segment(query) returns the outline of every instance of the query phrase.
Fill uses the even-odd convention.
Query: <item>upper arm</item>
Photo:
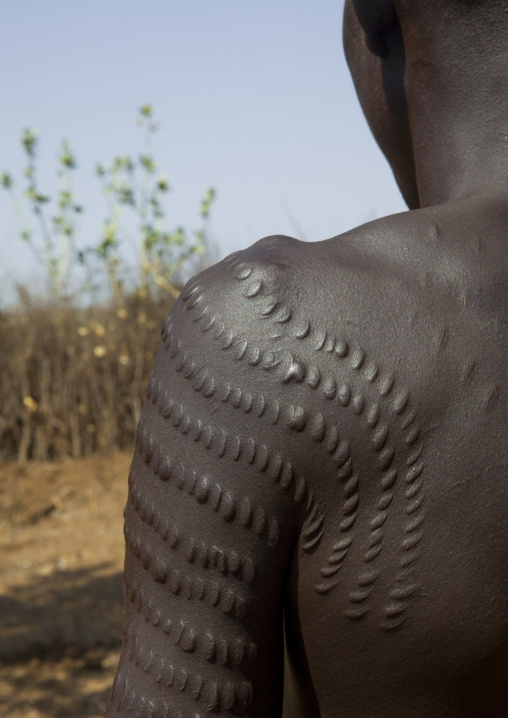
[[[281,714],[282,688],[282,613],[286,575],[297,535],[299,514],[309,499],[305,478],[297,472],[299,441],[291,426],[298,422],[298,412],[281,404],[273,369],[287,363],[286,375],[297,376],[298,370],[284,353],[273,351],[262,324],[251,318],[251,301],[263,280],[249,280],[249,267],[224,264],[201,275],[187,286],[164,324],[161,346],[149,384],[148,397],[139,426],[129,481],[129,498],[126,511],[126,622],[121,659],[107,715],[122,715],[179,716],[200,716],[209,711],[231,715],[268,716]]]

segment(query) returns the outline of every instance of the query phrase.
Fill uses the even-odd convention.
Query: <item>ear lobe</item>
[[[369,50],[374,54],[382,58],[389,54],[391,47],[390,39],[393,30],[398,24],[398,22],[392,0],[352,0],[352,4],[366,37],[366,44]]]

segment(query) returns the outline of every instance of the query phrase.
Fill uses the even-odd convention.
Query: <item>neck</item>
[[[472,46],[465,42],[457,44],[437,39],[433,48],[429,48],[429,36],[422,33],[406,54],[406,88],[410,126],[414,152],[419,201],[421,208],[474,196],[508,196],[508,56],[504,45],[496,52],[497,43]]]

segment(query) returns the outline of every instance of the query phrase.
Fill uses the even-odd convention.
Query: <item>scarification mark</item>
[[[353,540],[353,536],[348,536],[341,539],[334,545],[333,550],[335,552],[339,552],[341,553],[350,546]]]
[[[380,451],[385,445],[388,438],[388,427],[385,425],[383,425],[374,433],[372,441],[373,446],[376,451]]]
[[[358,580],[358,585],[362,587],[366,586],[370,586],[374,584],[380,574],[379,570],[374,569],[365,571],[359,575]]]
[[[317,442],[322,442],[324,438],[326,430],[326,425],[325,420],[322,414],[318,413],[315,417],[311,423],[309,427],[310,433],[313,439]]]
[[[403,413],[407,407],[409,402],[409,392],[405,389],[399,393],[395,398],[392,403],[392,408],[395,414],[399,415]]]
[[[423,461],[414,465],[407,471],[405,479],[406,483],[409,484],[413,483],[416,479],[420,477],[423,471],[424,467]]]
[[[204,300],[204,296],[196,293],[191,299],[188,303],[187,308],[189,310],[193,309]]]
[[[410,431],[406,434],[405,443],[407,446],[411,446],[417,441],[420,436],[420,425],[418,424],[412,427]]]
[[[421,507],[424,501],[424,495],[422,491],[415,499],[407,504],[406,508],[406,512],[409,516],[417,512]]]
[[[389,447],[384,449],[381,453],[379,457],[379,466],[382,472],[383,471],[387,470],[391,465],[395,457],[395,453],[393,447]]]
[[[261,507],[257,507],[254,512],[252,526],[256,534],[260,536],[263,534],[266,524],[267,520],[265,511]]]
[[[334,575],[340,570],[342,566],[339,562],[334,565],[327,567],[322,568],[321,567],[320,572],[323,577],[328,578]]]
[[[333,580],[333,581],[326,582],[315,585],[315,588],[316,592],[323,595],[329,593],[336,585],[337,587],[338,582],[337,580]]]
[[[248,298],[252,299],[256,297],[260,294],[264,287],[263,280],[259,279],[254,281],[249,284],[244,292],[244,296]]]
[[[401,426],[404,430],[408,428],[414,421],[416,417],[415,411],[411,410],[410,411],[406,413],[401,422]]]
[[[308,319],[304,320],[303,325],[300,325],[298,329],[295,332],[294,336],[299,339],[303,339],[307,337],[310,333],[311,329],[311,325],[310,321]]]
[[[377,546],[372,548],[367,551],[364,558],[365,562],[368,563],[374,560],[380,553],[382,548],[380,544]]]
[[[491,389],[489,393],[485,402],[484,407],[485,412],[490,412],[495,408],[498,403],[501,391],[499,386],[495,386],[495,387]]]
[[[351,391],[350,387],[346,384],[345,384],[340,388],[339,393],[339,400],[343,407],[344,406],[348,406],[351,399]]]
[[[408,457],[406,462],[408,467],[409,467],[415,464],[421,456],[422,454],[423,449],[423,445],[421,443]]]
[[[276,425],[278,423],[280,416],[280,405],[277,399],[275,399],[274,402],[273,406],[274,412],[274,416],[272,420],[272,425]]]
[[[349,618],[355,620],[359,620],[365,616],[370,610],[369,606],[365,606],[361,607],[352,609],[347,609],[344,614]]]
[[[292,379],[296,381],[303,381],[305,374],[305,369],[304,365],[294,361],[293,357],[289,354],[289,364],[286,368],[286,372],[283,378],[286,382]],[[291,414],[289,421],[290,428],[301,431],[305,428],[306,421],[305,414],[302,408],[290,407]],[[305,481],[301,478],[296,481],[294,499],[297,504],[302,500],[306,493],[306,486]],[[324,387],[325,393],[330,399],[334,398],[337,390],[335,380],[331,379],[326,380]],[[318,342],[318,346],[322,348],[328,341],[328,351],[335,350],[336,346],[335,338],[332,342],[325,332]],[[327,448],[330,453],[334,452],[339,440],[338,434],[335,429],[335,437],[333,430],[330,435]],[[333,458],[337,466],[342,467],[348,455],[341,453],[343,447]],[[272,423],[277,423],[280,417],[281,409],[279,403],[275,400],[275,415]],[[351,473],[351,466],[346,466],[339,474],[339,479],[347,478]],[[356,403],[356,409],[359,413],[364,410],[364,400],[361,396]],[[265,356],[265,365],[272,365],[271,353]],[[346,506],[346,513],[350,511],[349,506],[358,502],[353,498]],[[234,405],[239,405],[241,400],[240,394],[233,400]],[[238,461],[240,454],[240,443],[238,443],[235,457]],[[288,484],[281,481],[282,488],[287,488]],[[338,352],[344,352],[346,347],[342,346]],[[224,397],[229,400],[229,391]]]
[[[299,406],[289,406],[287,424],[289,428],[295,431],[300,432],[304,430],[307,422],[307,418],[305,412],[303,408]]]
[[[448,328],[444,325],[440,331],[437,343],[437,352],[439,353],[445,349],[448,343],[449,335]]]
[[[332,400],[335,398],[337,391],[337,386],[335,381],[333,378],[329,378],[324,381],[323,386],[323,393],[327,399]]]
[[[365,373],[367,378],[370,383],[374,382],[377,378],[379,374],[379,365],[374,362],[370,362],[366,368]]]
[[[308,540],[302,544],[302,552],[310,553],[314,548],[318,546],[324,534],[324,529],[321,529],[313,538]]]
[[[321,378],[321,373],[317,367],[313,366],[309,370],[307,379],[308,383],[311,388],[316,389],[319,385]]]
[[[396,586],[390,590],[390,598],[397,600],[405,600],[411,598],[416,594],[418,587],[415,583],[414,585]]]
[[[320,533],[323,527],[325,516],[324,506],[319,502],[314,502],[313,508],[302,526],[301,535],[304,541],[303,547],[304,551],[307,542]]]
[[[225,325],[221,320],[221,325],[218,329],[217,333],[216,333],[213,335],[215,340],[218,340],[223,334],[225,330]]]
[[[276,297],[270,296],[263,299],[259,312],[262,317],[268,317],[273,314],[278,305],[278,301]]]
[[[369,408],[367,415],[367,423],[370,428],[373,429],[377,426],[380,418],[380,409],[379,404],[375,403]]]
[[[365,407],[366,402],[364,397],[362,395],[358,395],[354,397],[353,402],[353,408],[356,413],[356,414],[361,415]]]
[[[282,324],[288,323],[292,317],[292,311],[288,306],[284,306],[278,309],[278,314],[276,320],[277,323]]]
[[[244,280],[250,277],[252,273],[253,270],[251,266],[245,266],[236,273],[236,279],[240,280]]]
[[[474,371],[476,367],[476,359],[472,358],[468,362],[465,367],[464,371],[463,382],[464,384],[468,384],[470,381],[472,377]]]
[[[296,483],[294,495],[294,500],[296,504],[300,504],[303,500],[307,491],[306,481],[302,477],[298,477]]]
[[[325,345],[328,338],[327,331],[322,330],[318,330],[314,332],[315,336],[315,343],[314,347],[315,351],[321,351]]]
[[[352,527],[355,522],[356,518],[356,513],[355,513],[350,516],[345,518],[340,524],[340,530],[345,532],[346,531],[347,531]]]
[[[154,438],[149,436],[141,421],[138,428],[136,443],[136,449],[155,476],[164,481],[169,481],[172,477],[176,478],[175,484],[181,491],[186,491],[201,505],[209,504],[222,518],[227,524],[235,521],[237,514],[237,503],[232,494],[223,490],[221,486],[216,483],[212,485],[212,481],[209,477],[199,476],[194,471],[186,470],[182,463],[176,461],[170,455],[166,455],[164,461],[157,464],[150,461],[150,456],[158,456],[161,452],[161,446]],[[272,542],[278,540],[280,532],[278,523],[274,517],[267,517],[266,513],[262,507],[257,507],[257,515],[265,517],[264,522],[269,524],[270,530],[266,540]],[[251,528],[250,521],[250,516],[245,520],[246,506],[252,515],[251,503],[249,497],[244,497],[240,505],[239,515],[240,521],[246,528]],[[133,488],[131,492],[134,507],[142,507],[141,499]],[[163,521],[159,519],[158,526],[165,535],[172,535],[170,530],[166,528]],[[143,510],[146,519],[150,518],[148,509],[144,505]],[[293,475],[292,469],[289,464],[287,470]],[[259,536],[264,532],[260,531]]]
[[[296,361],[290,353],[288,357],[288,362],[285,362],[284,367],[284,372],[282,378],[282,383],[286,384],[292,381],[300,384],[305,379],[306,373],[305,365],[302,362]]]
[[[154,683],[183,693],[188,692],[195,701],[203,702],[205,709],[210,711],[239,709],[243,710],[249,706],[253,698],[253,691],[252,686],[247,680],[236,683],[225,681],[208,680],[198,673],[186,667],[179,666],[175,667],[169,658],[161,657],[156,661],[152,651],[147,652],[143,646],[137,643],[136,638],[127,633],[126,638],[126,646],[129,662],[150,677]],[[129,699],[129,708],[134,707],[135,703],[143,705],[134,715],[148,716],[147,707],[151,702],[154,711],[163,706],[167,716],[167,705],[162,702],[149,701],[143,696],[137,697],[134,689]],[[182,718],[181,711],[173,711],[171,717]],[[199,718],[196,713],[194,718]]]
[[[365,353],[362,348],[357,348],[353,353],[351,357],[351,365],[353,369],[357,370],[361,369],[364,363],[365,357]]]
[[[407,469],[403,477],[405,508],[408,520],[404,528],[404,538],[401,543],[401,549],[404,553],[401,559],[401,566],[406,566],[417,560],[420,538],[412,538],[422,533],[425,512],[419,513],[423,502],[422,480],[424,468],[420,459],[422,451],[420,428],[410,404],[409,392],[399,388],[394,396],[395,375],[382,373],[377,363],[367,358],[364,350],[357,346],[351,353],[348,345],[322,329],[312,329],[310,321],[306,320],[303,325],[298,325],[293,335],[300,339],[311,338],[313,350],[333,353],[340,358],[349,355],[349,366],[355,370],[363,369],[362,378],[371,383],[375,383],[380,397],[384,399],[390,398],[388,409],[398,420],[404,432],[402,452],[412,451],[405,458]],[[381,550],[383,541],[382,527],[387,520],[389,507],[393,499],[397,473],[393,465],[397,446],[391,444],[387,428],[381,427],[373,437],[373,447],[378,454],[381,495],[377,503],[377,512],[370,521],[370,531],[365,559],[368,563],[376,560]],[[346,482],[344,486],[344,514],[340,531],[349,532],[354,523],[359,500],[357,483],[349,456],[344,463],[347,454],[340,455],[338,431],[328,428],[320,416],[311,418],[301,430],[308,428],[313,439],[325,447],[340,467],[338,479]],[[367,424],[373,430],[379,425],[381,410],[378,403],[368,406],[362,394],[353,393],[349,384],[344,384],[338,392],[338,400],[344,406],[350,406],[360,415],[365,409]],[[337,397],[337,389],[333,390],[332,376],[322,378],[319,367],[310,367],[306,373],[307,385],[314,389],[321,384],[325,396]],[[281,361],[282,353],[276,355],[263,354],[263,364],[270,366]],[[324,570],[334,570],[343,557],[342,551],[337,551],[329,558],[336,563],[330,563]],[[327,592],[333,588],[333,581],[318,585]],[[322,527],[308,538],[315,540],[320,534]],[[385,623],[392,625],[394,620],[385,614]],[[296,416],[292,415],[289,420],[296,427]],[[287,482],[287,476],[283,473],[282,483]],[[350,544],[341,550],[347,553]],[[291,322],[293,317],[288,317],[287,322]],[[298,483],[292,480],[291,485]]]
[[[365,601],[369,597],[372,592],[373,588],[367,588],[351,592],[349,597],[352,603],[361,603]]]
[[[340,358],[344,358],[348,355],[349,347],[346,341],[342,340],[337,340],[335,343],[335,348],[334,350],[336,355]]]
[[[405,533],[410,533],[414,531],[421,526],[425,518],[425,512],[423,509],[415,518],[407,523],[405,529]]]
[[[333,454],[336,450],[339,443],[340,439],[338,431],[336,427],[332,425],[327,432],[326,450],[329,454]]]
[[[380,381],[380,393],[382,397],[388,397],[392,391],[395,383],[395,375],[392,373],[390,373]]]

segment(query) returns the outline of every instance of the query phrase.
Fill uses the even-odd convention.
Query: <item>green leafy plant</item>
[[[73,189],[72,174],[77,168],[76,159],[69,143],[65,140],[61,144],[58,156],[59,191],[54,206],[54,214],[48,222],[46,208],[51,202],[51,198],[40,190],[37,177],[37,163],[38,135],[33,129],[27,128],[22,132],[21,143],[24,150],[26,164],[23,172],[25,185],[23,193],[24,203],[17,193],[15,183],[10,173],[4,172],[1,176],[1,186],[10,193],[20,224],[20,239],[28,245],[45,268],[49,283],[50,294],[52,298],[60,298],[67,293],[69,276],[76,253],[76,238],[77,218],[83,210],[82,206],[75,201]],[[36,228],[30,226],[26,214],[27,207],[36,218]]]
[[[54,201],[40,190],[37,179],[37,162],[38,134],[32,129],[24,129],[21,140],[26,160],[24,172],[25,184],[22,196],[18,195],[15,181],[8,171],[0,175],[0,186],[10,194],[20,222],[20,238],[29,245],[46,270],[50,295],[53,300],[67,298],[73,281],[72,270],[78,264],[86,265],[93,258],[98,259],[108,279],[113,296],[118,304],[123,303],[125,290],[121,280],[121,265],[126,263],[124,247],[128,241],[137,248],[140,274],[137,289],[140,295],[145,297],[163,290],[176,299],[179,292],[178,285],[193,268],[196,259],[206,253],[208,221],[215,194],[213,187],[207,190],[200,204],[201,227],[191,233],[181,226],[168,229],[165,202],[170,189],[166,175],[160,172],[152,151],[153,136],[158,129],[151,104],[145,104],[139,109],[138,122],[144,133],[144,150],[135,158],[128,154],[118,156],[108,165],[97,163],[96,172],[107,200],[108,214],[103,222],[100,241],[82,249],[77,248],[76,241],[78,216],[83,212],[83,206],[75,201],[72,176],[77,167],[76,158],[69,143],[62,142],[58,157],[59,192]],[[31,227],[27,220],[27,207],[36,219],[36,227]],[[53,215],[48,222],[49,207],[53,207]],[[136,228],[135,234],[129,229],[133,223]]]

